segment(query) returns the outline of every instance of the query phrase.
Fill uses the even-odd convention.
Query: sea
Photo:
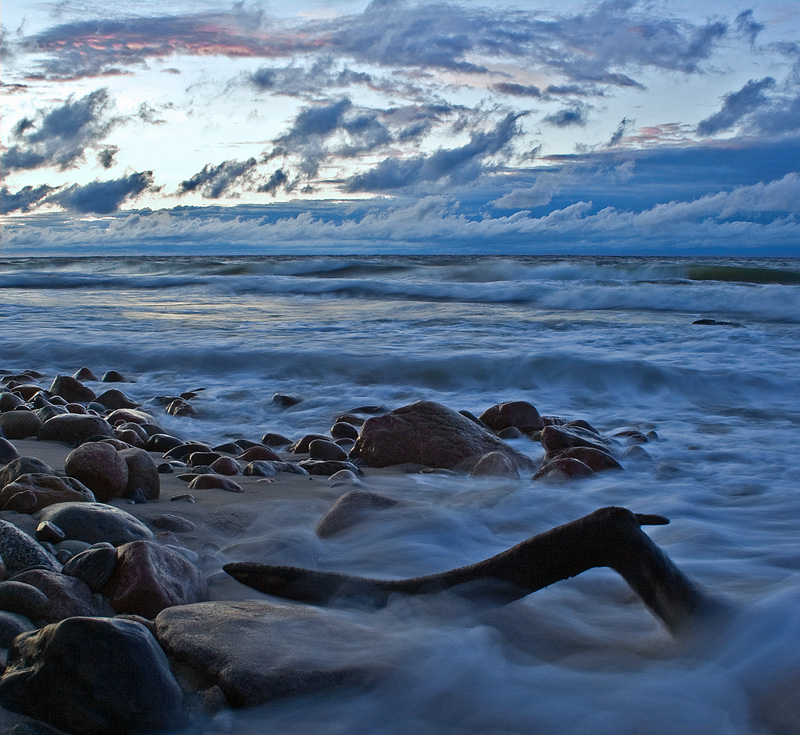
[[[173,434],[214,443],[277,432],[292,438],[327,432],[336,416],[366,404],[396,408],[425,398],[477,415],[500,401],[527,400],[543,414],[585,420],[609,437],[628,430],[651,433],[642,453],[626,455],[628,439],[616,439],[624,470],[566,482],[480,478],[426,473],[386,479],[385,493],[409,502],[397,513],[383,512],[335,538],[319,539],[313,529],[326,507],[282,499],[271,518],[254,518],[234,544],[219,551],[222,561],[252,560],[392,578],[437,572],[483,559],[541,531],[612,504],[668,517],[671,524],[646,528],[649,535],[706,593],[720,601],[719,612],[673,637],[614,573],[601,568],[559,583],[502,608],[475,607],[447,596],[393,599],[383,610],[343,609],[323,612],[353,622],[352,644],[386,667],[386,676],[365,689],[323,691],[244,710],[223,710],[203,723],[203,733],[430,735],[798,735],[800,723],[800,261],[794,259],[466,256],[287,256],[254,257],[0,257],[0,369],[71,374],[84,365],[98,375],[113,368],[126,376],[125,392],[138,401],[195,390],[196,417],[160,416],[160,423]],[[538,462],[542,447],[526,437],[511,442]],[[289,410],[272,403],[276,393],[303,399]],[[313,659],[318,642],[309,639],[307,655]]]

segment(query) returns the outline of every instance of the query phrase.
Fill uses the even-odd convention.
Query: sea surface
[[[0,369],[72,374],[84,364],[97,374],[115,368],[132,380],[123,389],[137,400],[198,389],[195,418],[163,416],[162,426],[182,436],[214,442],[277,431],[292,438],[329,429],[334,416],[366,403],[397,407],[425,398],[477,414],[501,400],[528,400],[543,414],[586,420],[606,434],[632,428],[658,435],[644,446],[649,458],[622,460],[625,470],[564,483],[456,478],[430,474],[410,475],[387,485],[387,493],[414,501],[413,511],[384,515],[327,541],[312,532],[323,509],[286,504],[278,527],[256,518],[229,557],[395,578],[438,571],[483,559],[529,536],[611,504],[669,517],[671,524],[647,531],[684,571],[724,604],[725,614],[672,638],[612,571],[594,570],[499,609],[478,609],[446,597],[394,601],[382,611],[336,611],[376,634],[369,655],[390,665],[388,676],[366,691],[342,691],[284,700],[250,710],[224,711],[208,722],[204,732],[417,735],[589,735],[747,735],[800,734],[800,261],[789,259],[728,259],[485,257],[284,257],[0,258]],[[275,392],[305,399],[288,411],[271,404]],[[513,445],[539,460],[541,447],[524,438]]]

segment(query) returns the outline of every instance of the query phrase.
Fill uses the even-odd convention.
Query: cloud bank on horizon
[[[386,0],[235,2],[177,0],[167,8],[154,0],[108,4],[93,0],[47,3],[7,0],[3,3],[0,142],[2,251],[9,254],[112,253],[390,252],[800,254],[800,6],[792,1],[752,0],[748,3],[615,0],[559,3]]]

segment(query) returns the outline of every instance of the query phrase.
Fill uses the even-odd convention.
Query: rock
[[[184,442],[176,437],[166,434],[155,434],[150,436],[144,448],[148,451],[164,453],[184,444]]]
[[[210,602],[166,609],[156,617],[156,637],[167,652],[221,688],[230,707],[247,707],[265,703],[279,697],[300,695],[344,685],[368,686],[387,668],[385,663],[379,667],[370,651],[381,640],[376,633],[333,612],[304,607],[272,604],[258,601],[233,602]]]
[[[192,416],[197,415],[197,410],[185,400],[179,398],[170,402],[165,409],[165,411],[168,415],[177,416]]]
[[[484,455],[475,465],[470,473],[472,477],[483,477],[487,476],[496,477],[508,477],[514,479],[519,479],[520,477],[518,470],[507,456],[499,452],[494,451]]]
[[[385,415],[369,419],[363,426],[358,440],[350,453],[351,458],[361,459],[368,466],[380,467],[408,463],[451,469],[464,460],[494,451],[498,451],[507,456],[515,467],[531,471],[534,466],[530,459],[495,436],[460,414],[438,403],[422,401],[395,410]]]
[[[492,406],[481,414],[479,419],[495,432],[511,427],[515,427],[524,433],[541,430],[544,424],[538,411],[533,405],[525,401],[509,401]]]
[[[98,593],[104,588],[110,579],[116,565],[117,557],[117,549],[110,544],[102,543],[73,555],[65,564],[62,570],[62,574],[78,578],[85,583],[93,593]]]
[[[240,454],[243,448],[240,445],[233,441],[229,441],[222,444],[213,447],[212,451],[223,454]]]
[[[329,479],[332,483],[332,487],[345,484],[361,484],[361,480],[356,474],[349,470],[343,469],[330,476]]]
[[[203,601],[208,598],[208,588],[204,577],[197,567],[176,551],[151,541],[136,541],[119,547],[116,566],[103,592],[109,599],[112,606],[117,613],[130,613],[153,619],[161,610],[174,605],[184,605]]]
[[[37,587],[22,581],[7,581],[0,582],[0,610],[24,617],[31,621],[38,621],[43,619],[47,614],[49,603],[47,595]]]
[[[140,521],[125,511],[103,503],[77,503],[71,502],[51,505],[37,513],[39,520],[49,521],[62,529],[68,539],[80,540],[92,544],[104,542],[117,546],[136,540],[152,538],[152,532]],[[0,557],[5,555],[0,547]]]
[[[699,319],[692,322],[692,325],[713,326],[721,326],[741,328],[745,326],[741,323],[735,322],[723,321],[707,318],[702,318],[704,319]]]
[[[213,451],[209,452],[199,451],[201,452],[192,452],[186,460],[188,465],[192,467],[204,466],[208,466],[223,455]]]
[[[358,438],[359,432],[357,428],[351,423],[344,421],[337,421],[331,429],[331,436],[335,439],[351,439],[355,440]]]
[[[150,424],[153,420],[153,416],[146,412],[137,408],[121,408],[112,411],[107,417],[108,423],[114,426],[119,424],[131,422],[141,425]]]
[[[24,400],[13,393],[6,391],[0,392],[0,412],[11,412],[18,407],[24,405]]]
[[[247,449],[237,457],[238,460],[244,462],[249,462],[262,460],[271,461],[280,461],[280,456],[271,449],[265,446],[254,446]]]
[[[272,398],[271,404],[281,408],[286,409],[298,404],[304,400],[299,397],[275,393]]]
[[[316,528],[316,534],[322,538],[327,538],[337,534],[361,522],[377,511],[398,505],[398,501],[383,495],[358,489],[353,489],[341,496],[319,522]]]
[[[299,466],[311,475],[320,475],[328,477],[342,470],[347,470],[352,472],[357,475],[362,474],[360,469],[354,464],[348,461],[332,460],[324,460],[308,459],[298,463]]]
[[[33,384],[28,383],[24,384],[9,385],[9,387],[25,401],[29,401],[38,393],[42,392],[43,390],[40,386]]]
[[[157,465],[148,452],[140,448],[121,449],[118,454],[126,464],[128,469],[128,480],[122,497],[129,498],[133,497],[137,492],[148,501],[157,499],[160,495],[160,479]]]
[[[215,473],[228,476],[233,476],[239,474],[241,470],[240,466],[236,460],[230,457],[223,456],[218,458],[210,464],[210,467]]]
[[[114,437],[113,427],[103,418],[91,415],[80,415],[67,413],[54,416],[45,421],[37,433],[37,439],[42,440],[57,441],[77,446],[95,437]]]
[[[80,616],[96,616],[102,614],[92,592],[86,584],[78,578],[65,575],[55,571],[36,568],[21,572],[14,576],[11,581],[23,582],[40,590],[46,595],[48,604],[45,613],[37,620],[46,623],[53,623],[69,617]]]
[[[187,442],[171,448],[163,454],[163,458],[168,459],[186,460],[193,452],[210,452],[211,448],[207,444],[203,444],[198,442]]]
[[[185,532],[190,532],[195,529],[195,524],[183,517],[171,514],[165,514],[154,517],[150,524],[157,528],[178,533]]]
[[[220,489],[230,492],[239,493],[244,492],[243,488],[239,484],[224,476],[213,474],[202,474],[195,477],[190,482],[188,487],[193,490]]]
[[[145,626],[132,620],[103,618],[75,617],[23,634],[15,640],[9,652],[6,673],[0,681],[0,701],[6,708],[48,723],[62,730],[83,735],[128,735],[132,733],[172,730],[186,723],[182,691],[170,668],[164,652]],[[113,655],[98,655],[98,652],[113,652]]]
[[[291,445],[291,440],[281,434],[273,433],[265,433],[261,439],[261,442],[265,445],[271,447]]]
[[[571,478],[583,478],[592,476],[596,473],[589,466],[577,459],[568,456],[553,460],[545,465],[534,475],[532,479],[536,480],[544,478],[557,480]]]
[[[75,478],[36,473],[20,475],[16,480],[5,485],[0,492],[0,510],[12,510],[22,513],[34,513],[49,505],[65,502],[94,502],[96,499],[92,491]]]
[[[309,445],[309,455],[310,459],[324,460],[343,461],[347,460],[347,452],[339,446],[333,442],[325,440],[313,440]]]
[[[70,413],[65,406],[48,405],[34,411],[35,414],[43,423],[54,417],[66,415]],[[37,439],[39,433],[37,431]]]
[[[108,370],[101,378],[101,382],[126,382],[122,374],[115,370]]]
[[[557,453],[563,450],[575,447],[590,447],[608,453],[614,444],[608,439],[573,423],[573,425],[552,426],[545,426],[541,434],[541,443],[547,453]]]
[[[56,571],[60,571],[61,565],[58,561],[30,536],[22,531],[12,524],[0,519],[0,554],[9,575],[13,575],[31,567],[39,566]]]
[[[328,440],[328,437],[318,434],[309,434],[296,441],[288,448],[288,452],[301,454],[308,453],[311,442],[315,440]]]
[[[10,648],[13,642],[14,638],[24,632],[35,629],[34,625],[28,617],[17,613],[6,611],[0,612],[0,648]]]
[[[278,474],[278,469],[274,467],[273,462],[261,461],[255,461],[248,464],[244,469],[243,474],[247,476],[272,477]]]
[[[36,540],[42,543],[56,544],[65,540],[65,535],[62,529],[47,521],[43,521],[38,524],[36,531]]]
[[[504,440],[504,441],[520,439],[526,436],[521,430],[515,427],[508,427],[497,432],[498,437]]]
[[[33,411],[25,410],[13,410],[0,414],[0,428],[7,439],[14,439],[18,440],[36,436],[41,427],[43,422]]]
[[[110,410],[125,409],[133,409],[138,408],[139,404],[134,401],[120,390],[114,389],[110,389],[97,396],[95,400]]]
[[[0,470],[0,488],[26,474],[38,473],[49,475],[57,475],[56,470],[37,458],[29,457],[21,457],[10,462]]]
[[[554,460],[569,457],[579,460],[591,468],[594,472],[610,469],[623,469],[618,461],[609,454],[601,450],[589,447],[575,447],[561,451],[553,455],[546,455],[544,461],[544,465]]]
[[[97,381],[97,378],[94,374],[89,368],[84,366],[75,372],[72,377],[78,381]]]
[[[95,400],[95,393],[89,388],[85,386],[78,380],[70,376],[62,375],[58,375],[54,380],[49,389],[49,393],[63,397],[68,402],[82,403]]]
[[[643,460],[648,461],[652,461],[652,456],[640,445],[636,444],[629,447],[623,454],[623,459],[630,459],[635,461],[639,461]]]
[[[2,436],[0,436],[0,465],[4,465],[14,460],[19,458],[19,454],[16,448],[12,443]]]
[[[65,470],[66,474],[79,480],[91,490],[100,502],[107,502],[124,495],[128,484],[129,474],[128,466],[123,456],[113,447],[106,443],[100,442],[87,442],[74,449],[65,459]]]

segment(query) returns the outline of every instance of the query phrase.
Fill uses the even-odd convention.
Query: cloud
[[[484,158],[501,152],[519,132],[517,122],[519,115],[509,114],[490,131],[473,133],[470,142],[461,147],[452,149],[441,149],[427,156],[423,155],[408,159],[386,158],[374,168],[364,173],[353,176],[345,184],[345,191],[350,192],[372,191],[381,192],[404,188],[423,182],[435,182],[445,178],[458,182],[476,178],[482,173],[482,162]]]
[[[119,150],[118,146],[110,146],[100,151],[97,154],[98,161],[103,168],[108,169],[112,167],[114,163],[114,159]]]
[[[25,186],[17,192],[12,194],[7,187],[0,188],[0,213],[5,214],[17,211],[23,212],[27,212],[34,208],[58,188],[47,185],[41,185],[37,187]]]
[[[190,192],[199,191],[204,198],[217,199],[225,195],[237,195],[232,191],[234,187],[243,183],[252,183],[253,175],[257,162],[255,158],[250,158],[244,161],[227,160],[215,166],[211,164],[206,164],[201,171],[190,178],[181,182],[177,192],[179,196]]]
[[[281,186],[286,186],[288,183],[288,177],[282,169],[277,169],[264,184],[260,185],[257,190],[259,192],[270,193],[274,195]]]
[[[699,135],[708,136],[731,128],[744,117],[762,107],[766,106],[768,100],[763,91],[775,88],[775,80],[771,77],[766,77],[760,80],[750,80],[738,91],[724,96],[722,107],[717,113],[701,121],[696,128]]]
[[[754,20],[754,14],[751,8],[740,13],[735,20],[735,26],[738,33],[749,40],[750,44],[754,45],[758,35],[766,27]]]
[[[563,109],[545,117],[544,121],[556,127],[564,128],[562,127],[577,126],[582,127],[586,125],[587,121],[587,108],[580,106],[574,106],[572,107]]]
[[[516,83],[501,82],[492,85],[491,89],[502,94],[513,96],[537,98],[541,98],[542,94],[541,89],[534,85],[524,85]]]
[[[45,199],[41,203],[56,204],[67,210],[82,213],[108,214],[117,211],[126,200],[134,199],[140,194],[153,186],[153,178],[151,170],[132,174],[119,179],[106,181],[96,181],[82,186],[73,185]]]
[[[21,142],[8,148],[1,158],[5,173],[21,169],[32,169],[44,166],[56,166],[63,170],[83,159],[86,148],[98,144],[122,119],[110,115],[113,104],[106,88],[101,88],[77,100],[72,95],[60,106],[38,111],[34,119],[23,118],[17,122],[12,131],[12,137]]]

